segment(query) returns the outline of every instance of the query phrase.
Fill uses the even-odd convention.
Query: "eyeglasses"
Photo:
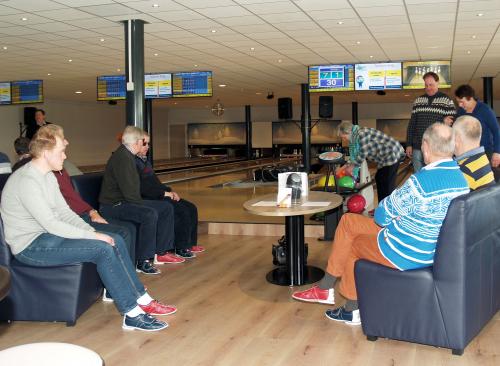
[[[146,141],[146,139],[142,139],[142,145],[145,146],[149,146],[149,141]]]

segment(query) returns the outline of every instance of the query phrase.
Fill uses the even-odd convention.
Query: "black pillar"
[[[144,27],[145,21],[138,19],[130,20],[124,21],[125,37],[125,56],[127,90],[126,101],[126,125],[131,125],[144,129]]]
[[[309,88],[308,84],[304,83],[305,84],[301,84],[301,97],[302,107],[301,122],[302,144],[302,151],[304,170],[306,173],[310,173],[311,158],[310,157],[311,140],[310,139],[311,124],[310,107],[310,97]]]
[[[154,162],[153,157],[153,136],[152,115],[152,99],[146,99],[145,102],[145,123],[144,130],[149,134],[150,138],[149,148],[148,153],[148,159],[153,167]]]
[[[493,77],[483,77],[483,95],[484,103],[488,105],[493,109]]]
[[[251,106],[249,105],[245,105],[245,112],[246,134],[246,159],[248,160],[252,159],[252,132],[251,111]]]
[[[352,102],[352,122],[354,125],[358,125],[359,124],[358,115],[358,102]]]

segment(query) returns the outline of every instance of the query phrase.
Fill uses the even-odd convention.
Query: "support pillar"
[[[301,86],[301,97],[302,107],[301,122],[302,144],[302,155],[303,159],[304,171],[309,174],[310,172],[311,160],[311,155],[310,151],[311,147],[311,141],[310,137],[311,127],[310,102],[309,84],[303,83]]]
[[[483,77],[483,95],[484,103],[490,106],[491,109],[493,109],[493,77]]]
[[[246,159],[249,160],[253,158],[252,149],[252,132],[251,111],[251,106],[249,105],[245,105],[245,112],[246,134]]]

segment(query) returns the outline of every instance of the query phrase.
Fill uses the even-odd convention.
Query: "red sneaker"
[[[292,294],[292,298],[302,301],[309,302],[331,304],[335,304],[334,297],[334,288],[325,290],[321,289],[317,286],[313,286],[313,287],[307,290],[302,291],[298,291]]]
[[[171,253],[168,253],[168,252],[163,255],[156,255],[155,257],[154,264],[176,264],[185,262],[185,259],[177,256]]]
[[[205,251],[205,248],[202,246],[196,245],[191,247],[191,252],[196,253],[200,253]]]
[[[177,308],[171,305],[165,305],[161,303],[156,300],[152,300],[148,305],[139,305],[140,308],[145,312],[151,315],[169,315],[173,314],[177,312]]]

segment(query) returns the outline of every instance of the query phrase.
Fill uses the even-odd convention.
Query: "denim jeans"
[[[174,216],[172,206],[163,201],[143,200],[143,204],[136,204],[125,202],[113,205],[109,204],[101,204],[100,211],[106,219],[115,219],[132,222],[139,225],[136,256],[139,261],[150,259],[154,257],[155,253],[163,255],[166,251],[174,248]]]
[[[47,233],[39,235],[27,248],[15,256],[17,260],[28,265],[44,267],[48,266],[72,264],[84,262],[90,262],[96,264],[97,270],[104,285],[112,296],[120,312],[125,313],[137,306],[137,299],[146,292],[136,273],[125,247],[123,239],[115,234],[107,234],[114,238],[115,242],[114,247],[103,241],[88,239],[68,239]]]
[[[426,165],[424,161],[422,151],[418,149],[413,149],[412,156],[412,160],[414,172],[416,173],[419,171]]]
[[[130,222],[123,222],[111,220],[108,220],[109,224],[105,224],[93,222],[88,214],[83,214],[79,216],[97,231],[102,232],[108,234],[117,234],[124,239],[125,245],[131,259],[132,263],[135,263],[135,252],[136,232],[136,228],[134,224]]]

